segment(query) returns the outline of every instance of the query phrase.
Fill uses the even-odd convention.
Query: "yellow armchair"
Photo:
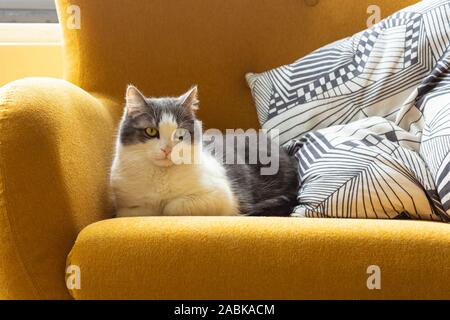
[[[368,8],[372,0],[267,1],[257,0],[203,0],[187,1],[165,0],[109,0],[107,7],[102,0],[57,0],[59,17],[64,34],[65,80],[34,78],[17,81],[0,88],[0,299],[167,298],[249,299],[262,298],[450,298],[450,226],[445,224],[407,221],[303,220],[283,218],[167,218],[163,217],[104,220],[113,216],[107,193],[107,181],[117,126],[122,110],[124,89],[128,83],[135,83],[148,95],[171,95],[180,93],[194,83],[199,84],[201,105],[200,117],[209,128],[248,128],[257,126],[256,111],[244,79],[245,72],[263,70],[290,62],[316,48],[365,28]],[[82,288],[69,291],[66,287],[65,274],[66,258],[68,265],[80,266]],[[384,16],[415,2],[415,0],[377,0]],[[382,271],[381,289],[367,287],[371,264],[378,266]],[[73,23],[73,19],[81,19],[79,25]]]
[[[33,298],[69,298],[64,279],[65,259],[81,229],[92,222],[110,217],[112,212],[107,200],[106,182],[116,121],[100,101],[76,86],[63,80],[39,78],[31,78],[14,82],[0,89],[0,282],[0,298],[24,299]]]
[[[68,259],[68,264],[80,266],[81,273],[80,289],[70,290],[75,299],[200,299],[204,300],[257,299],[448,299],[450,295],[449,259],[450,255],[450,227],[442,223],[411,221],[354,220],[336,219],[300,219],[244,217],[146,217],[112,219],[91,224],[81,232]]]

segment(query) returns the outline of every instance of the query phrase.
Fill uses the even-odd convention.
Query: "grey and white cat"
[[[295,205],[299,181],[296,161],[281,148],[279,156],[279,171],[273,175],[261,175],[260,171],[262,164],[223,164],[206,149],[202,147],[202,141],[195,133],[201,130],[201,125],[195,114],[198,107],[197,90],[195,86],[180,97],[164,98],[146,98],[134,85],[127,88],[125,111],[120,124],[115,156],[111,170],[110,183],[118,217],[139,216],[188,216],[265,215],[288,216]],[[176,148],[178,154],[189,154],[198,160],[191,163],[178,163],[172,159]]]

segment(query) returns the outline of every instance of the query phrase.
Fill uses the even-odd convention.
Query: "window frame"
[[[0,0],[0,23],[57,23],[56,7],[55,6],[54,0]],[[8,12],[12,13],[11,18],[7,19],[8,15],[3,15]]]

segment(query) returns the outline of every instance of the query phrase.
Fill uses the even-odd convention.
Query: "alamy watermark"
[[[66,287],[70,290],[80,290],[81,288],[81,270],[79,266],[75,265],[68,265],[66,269]]]
[[[77,5],[71,5],[67,7],[66,12],[68,16],[66,23],[66,27],[69,29],[73,30],[77,30],[81,29],[81,10],[79,6]]]
[[[381,21],[382,17],[381,10],[380,6],[376,5],[369,5],[367,9],[367,14],[369,14],[370,15],[367,20],[367,27],[370,28]]]
[[[366,272],[369,276],[366,281],[366,285],[369,290],[381,290],[381,268],[377,265],[370,265],[369,267],[368,265]]]
[[[226,164],[241,164],[256,165],[260,166],[260,171],[261,175],[273,175],[278,174],[280,158],[279,131],[274,129],[269,132],[264,129],[257,130],[253,129],[244,130],[240,129],[227,129],[225,135],[219,129],[208,129],[203,132],[197,125],[194,129],[193,137],[189,131],[181,129],[174,130],[170,138],[161,136],[158,140],[160,150],[168,150],[168,157],[174,165],[189,164],[201,164],[203,160],[201,153],[206,152],[217,159],[221,163]]]

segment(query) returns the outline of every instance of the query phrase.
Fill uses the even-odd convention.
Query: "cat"
[[[147,98],[135,87],[131,85],[127,88],[125,109],[120,123],[115,153],[110,176],[110,185],[118,217],[149,216],[235,216],[239,215],[260,216],[288,216],[295,206],[299,181],[296,159],[289,156],[283,148],[279,148],[279,168],[275,175],[261,175],[261,170],[264,166],[259,161],[255,164],[229,164],[219,161],[220,158],[205,147],[201,138],[202,126],[196,115],[199,105],[197,86],[178,97],[158,98]],[[174,161],[174,154],[191,157],[192,162]],[[250,146],[247,140],[245,150]],[[247,155],[242,157],[248,160]]]

